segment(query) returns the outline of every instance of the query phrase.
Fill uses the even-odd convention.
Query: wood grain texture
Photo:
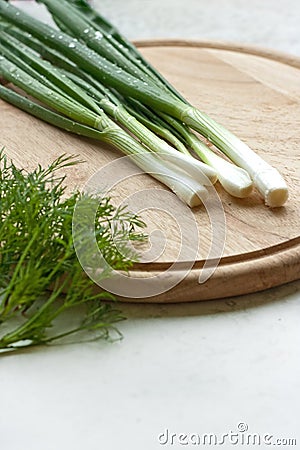
[[[176,87],[189,100],[236,134],[258,153],[280,170],[289,185],[290,197],[285,207],[274,209],[266,208],[256,191],[247,199],[241,200],[232,198],[217,185],[217,191],[222,201],[226,218],[226,240],[222,258],[213,276],[204,284],[198,284],[199,274],[211,244],[212,231],[208,216],[203,208],[197,208],[192,212],[199,234],[197,255],[192,269],[184,279],[171,290],[160,295],[138,301],[170,302],[204,300],[253,292],[282,284],[300,278],[300,204],[299,200],[300,182],[300,59],[250,47],[233,46],[222,43],[175,41],[139,42],[142,52]],[[101,167],[119,157],[119,152],[108,146],[63,132],[28,115],[1,101],[0,145],[6,147],[6,152],[19,166],[31,169],[38,163],[47,164],[62,153],[79,154],[87,163],[68,169],[68,188],[80,187]],[[162,274],[176,260],[180,251],[181,239],[176,216],[181,214],[181,207],[174,215],[147,208],[141,215],[147,223],[149,231],[160,230],[162,249],[160,256],[152,262],[137,265],[133,271],[135,276],[145,278],[152,274]],[[139,191],[147,193],[159,188],[164,189],[160,184],[146,174],[119,183],[113,194],[116,202],[127,199]],[[174,271],[166,273],[166,277],[173,278],[175,283],[182,273],[174,265]],[[185,245],[195,245],[192,235]]]

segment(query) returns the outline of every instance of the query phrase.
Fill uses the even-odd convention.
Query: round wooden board
[[[211,244],[211,226],[204,207],[193,210],[193,220],[197,227],[200,237],[196,257],[190,270],[183,274],[181,268],[175,264],[171,272],[166,270],[176,261],[181,243],[181,238],[176,221],[182,210],[180,206],[174,208],[172,217],[163,211],[155,211],[155,203],[141,214],[148,226],[148,231],[159,230],[164,233],[165,247],[159,256],[152,262],[137,265],[132,272],[132,276],[142,279],[157,275],[163,292],[153,297],[142,298],[124,297],[125,301],[178,302],[214,299],[258,291],[283,284],[300,278],[300,203],[299,199],[300,183],[300,59],[254,48],[204,42],[168,41],[138,42],[142,52],[187,99],[231,130],[247,143],[257,152],[281,171],[289,185],[290,197],[285,207],[271,210],[264,205],[256,191],[248,199],[240,200],[230,197],[217,185],[217,191],[222,201],[226,219],[226,240],[221,259],[213,275],[204,284],[199,284],[199,277]],[[45,165],[63,153],[78,154],[87,163],[68,169],[68,188],[81,187],[100,168],[120,157],[119,152],[103,144],[69,134],[46,124],[1,101],[0,145],[6,147],[6,153],[17,165],[30,169],[38,163]],[[146,174],[123,181],[113,194],[118,201],[135,194],[164,188]],[[173,283],[172,290],[164,290],[164,281]],[[194,246],[194,236],[190,235],[186,241]]]

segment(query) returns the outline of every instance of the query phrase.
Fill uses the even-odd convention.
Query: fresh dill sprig
[[[94,231],[98,246],[110,267],[114,269],[129,270],[137,256],[128,242],[143,239],[144,235],[135,229],[145,226],[137,216],[113,206],[110,198],[99,198],[76,191],[67,197],[65,190],[65,177],[57,174],[58,169],[63,169],[80,162],[72,157],[63,155],[46,168],[39,166],[31,172],[20,169],[7,159],[2,149],[0,153],[0,349],[13,350],[22,347],[48,343],[71,334],[92,332],[91,339],[108,338],[111,331],[118,332],[114,324],[123,318],[110,300],[114,298],[107,292],[95,292],[93,282],[85,275],[74,250],[72,230],[72,221],[74,209],[78,201],[84,196],[85,204],[94,208],[97,201]],[[76,311],[76,325],[57,329],[56,324],[66,311]],[[107,267],[102,276],[110,276]],[[81,223],[84,225],[84,214]]]

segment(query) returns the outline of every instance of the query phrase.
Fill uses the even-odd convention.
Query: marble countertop
[[[209,40],[219,40],[258,45],[300,55],[300,33],[299,29],[300,11],[300,5],[298,0],[211,0],[207,2],[203,0],[185,0],[184,3],[180,0],[132,0],[128,1],[120,0],[92,0],[93,4],[107,17],[112,20],[130,39],[165,38],[179,38]]]
[[[114,343],[91,343],[39,348],[18,354],[8,354],[0,359],[1,406],[0,411],[0,448],[4,450],[141,450],[153,450],[161,448],[198,448],[192,444],[206,433],[212,433],[221,442],[223,434],[233,432],[235,444],[227,440],[220,448],[241,448],[254,446],[241,444],[242,435],[258,433],[261,439],[266,435],[272,435],[268,442],[274,447],[277,439],[297,439],[297,445],[284,448],[300,448],[299,422],[300,412],[300,281],[260,293],[222,300],[180,305],[121,305],[128,320],[118,325],[125,339]],[[185,38],[223,40],[264,46],[300,55],[300,2],[293,0],[246,1],[242,0],[188,0],[181,2],[174,0],[113,0],[94,0],[94,4],[132,39],[151,38]]]

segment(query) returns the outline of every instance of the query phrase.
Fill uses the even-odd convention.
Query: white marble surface
[[[123,32],[131,39],[152,38],[181,38],[221,40],[260,45],[300,55],[300,2],[296,0],[187,0],[132,0],[128,1],[120,0],[92,0],[93,4],[97,6],[103,15],[114,21]]]
[[[9,354],[0,358],[0,450],[151,450],[162,448],[196,448],[191,445],[159,445],[158,435],[168,429],[173,433],[214,433],[220,435],[236,429],[238,422],[248,423],[250,433],[270,434],[277,438],[298,438],[297,446],[284,448],[300,448],[299,422],[300,414],[300,281],[261,293],[227,300],[180,305],[123,305],[128,320],[119,325],[125,339],[116,343],[94,343],[36,349],[16,355]],[[103,13],[114,20],[130,38],[170,37],[227,40],[258,44],[300,54],[299,18],[300,4],[297,0],[275,1],[209,0],[187,0],[183,2],[167,0],[140,1],[136,0],[96,0]],[[226,443],[225,449],[252,447]]]

